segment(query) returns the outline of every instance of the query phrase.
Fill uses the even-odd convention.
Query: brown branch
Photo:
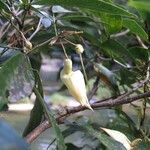
[[[111,107],[124,104],[130,103],[137,100],[148,97],[150,97],[150,92],[147,92],[139,95],[126,98],[120,99],[112,99],[112,98],[106,101],[104,101],[97,103],[92,104],[91,106],[94,110],[94,108],[107,107]],[[47,120],[43,122],[30,133],[27,135],[25,139],[26,139],[27,143],[29,143],[29,144],[33,142],[40,134],[50,127],[51,127],[51,123],[50,125]],[[78,106],[79,107],[69,108],[67,109],[66,113],[63,114],[58,116],[56,119],[59,124],[63,123],[63,120],[68,116],[71,114],[77,113],[78,112],[83,111],[87,109],[86,107]]]
[[[10,12],[14,18],[16,20],[20,30],[23,28],[20,18],[12,11],[13,12]]]
[[[120,100],[118,99],[124,99],[122,98],[126,97],[130,95],[140,88],[147,82],[149,81],[149,76],[145,76],[147,77],[143,80],[141,81],[140,82],[137,86],[136,84],[136,87],[135,87],[130,91],[126,93],[123,94],[116,99]]]

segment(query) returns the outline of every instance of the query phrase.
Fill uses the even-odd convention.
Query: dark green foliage
[[[50,109],[44,99],[44,94],[42,82],[40,75],[40,70],[43,56],[55,58],[64,59],[64,56],[60,41],[63,42],[67,53],[72,59],[74,68],[81,68],[79,56],[75,52],[75,48],[74,44],[82,44],[85,50],[82,55],[88,79],[92,82],[96,79],[98,83],[97,87],[99,91],[95,93],[96,99],[102,100],[112,95],[114,99],[121,94],[131,91],[130,95],[125,96],[125,98],[149,91],[149,83],[147,78],[149,77],[149,47],[150,19],[149,15],[150,2],[143,0],[140,1],[136,0],[125,1],[113,0],[40,0],[30,1],[26,0],[18,1],[4,1],[0,0],[0,59],[0,110],[10,102],[12,88],[19,89],[18,93],[23,91],[24,87],[22,83],[26,82],[30,83],[30,90],[21,97],[15,99],[17,100],[29,96],[34,92],[36,96],[35,103],[30,115],[30,119],[23,135],[25,137],[45,119],[47,119],[54,129],[57,147],[58,150],[93,149],[125,150],[124,146],[106,134],[99,127],[103,127],[119,131],[125,134],[128,139],[132,141],[139,138],[143,141],[137,145],[137,149],[149,149],[150,145],[148,141],[149,137],[144,120],[148,117],[145,115],[147,99],[140,99],[146,103],[139,103],[140,107],[135,103],[132,110],[141,109],[135,112],[142,113],[131,117],[124,110],[114,108],[114,114],[106,114],[102,122],[96,115],[103,115],[98,108],[91,115],[87,113],[80,117],[73,116],[73,123],[69,121],[63,121],[65,127],[64,131],[59,127],[55,116],[59,116],[62,112],[58,110],[54,111]],[[76,145],[74,141],[65,143],[67,138],[75,133],[79,133],[80,137],[84,141],[88,140],[91,141],[80,146]],[[27,49],[26,40],[29,40],[33,46],[32,50]],[[147,79],[147,83],[133,91],[144,79]],[[57,92],[60,93],[67,89],[62,85]],[[101,92],[106,89],[108,90],[105,95]],[[15,14],[14,9],[18,10],[20,14]],[[84,31],[79,34],[76,31]],[[140,124],[138,120],[143,120]],[[115,94],[111,94],[113,90]],[[42,7],[37,8],[37,5]],[[28,53],[25,53],[25,48]],[[94,116],[97,119],[93,120]],[[92,88],[90,83],[90,89]]]

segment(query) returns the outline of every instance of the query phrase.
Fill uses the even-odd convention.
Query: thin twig
[[[79,54],[80,59],[82,68],[83,70],[84,75],[86,83],[87,84],[88,84],[88,80],[87,76],[84,65],[82,57],[82,54]]]
[[[140,81],[141,82],[130,91],[124,94],[123,94],[117,98],[118,100],[128,96],[135,92],[137,90],[141,87],[147,82],[149,81],[149,78],[146,77],[144,80]]]
[[[129,68],[131,67],[129,65],[125,65],[115,59],[113,59],[114,62],[123,67],[128,69]]]
[[[142,107],[143,105],[142,109],[142,113],[143,111],[142,116],[142,117],[140,121],[140,127],[142,127],[144,123],[146,112],[146,103],[147,105],[146,101],[146,97],[143,101]],[[150,55],[149,58],[147,66],[146,79],[148,80],[150,76]],[[142,47],[145,49],[149,49],[148,48],[143,42],[139,36],[136,36],[138,42],[141,46]],[[146,92],[147,91],[146,86],[147,88],[147,84],[145,82],[144,87],[144,92]]]
[[[19,27],[19,29],[23,29],[21,28],[23,27],[21,21],[18,17],[14,12],[10,12],[17,22],[17,23]]]
[[[53,17],[54,27],[55,35],[58,36],[58,33],[56,23],[56,19],[54,14],[53,12]],[[68,56],[65,48],[60,38],[60,43],[62,47],[65,57],[66,58],[68,59]]]
[[[54,25],[53,23],[54,27],[55,34],[57,37],[58,33],[56,25],[56,19],[54,13],[53,14],[53,19]]]
[[[28,39],[30,41],[37,33],[40,29],[41,26],[42,16],[39,20],[38,24],[36,29],[33,33]]]
[[[34,47],[33,48],[30,52],[29,50],[27,54],[34,53],[36,52],[36,49],[49,43],[50,43],[51,40],[53,40],[53,38],[52,38],[48,39],[48,40],[43,42],[39,44]]]
[[[128,29],[119,33],[110,35],[110,38],[116,38],[122,36],[123,36],[129,33],[131,31]]]
[[[10,20],[11,25],[19,32],[24,41],[26,41],[26,37],[24,35],[21,30],[16,27],[12,20]]]
[[[67,41],[66,42],[71,44],[72,45],[76,46],[76,44],[68,40],[69,39],[64,38],[63,40]]]
[[[61,40],[60,39],[60,43],[62,47],[65,57],[68,59],[68,56],[65,48]]]
[[[148,48],[143,42],[139,36],[136,36],[137,39],[139,43],[144,49],[148,49]]]

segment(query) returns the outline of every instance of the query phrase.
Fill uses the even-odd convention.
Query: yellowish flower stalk
[[[32,49],[32,44],[29,40],[25,39],[25,41],[24,52],[27,53]]]
[[[67,87],[69,92],[81,105],[86,107],[92,110],[93,110],[90,105],[88,101],[87,95],[86,94],[86,90],[84,78],[82,72],[80,70],[74,71],[72,71],[72,61],[69,59],[65,59],[64,66],[64,67],[61,72],[60,75],[60,77],[62,81],[66,86]]]
[[[87,84],[88,84],[88,80],[87,76],[84,65],[82,57],[82,53],[84,52],[84,49],[82,45],[80,44],[75,44],[75,50],[77,54],[79,54],[80,59],[82,68],[83,70],[84,75],[86,83]],[[88,88],[89,88],[89,87],[88,86]]]
[[[30,51],[32,48],[32,44],[29,40],[25,40],[25,47],[29,49]]]

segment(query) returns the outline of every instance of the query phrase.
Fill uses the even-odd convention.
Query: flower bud
[[[30,50],[32,49],[32,44],[29,40],[25,40],[25,47]]]
[[[62,81],[66,86],[67,87],[69,92],[81,105],[86,107],[92,110],[93,110],[90,105],[88,101],[87,95],[86,94],[86,90],[84,78],[82,72],[80,70],[74,71],[72,71],[72,61],[70,59],[66,59],[64,63],[64,67],[61,72],[60,75],[60,77]]]
[[[82,45],[80,44],[76,44],[75,49],[77,54],[79,54],[83,53],[84,49]]]

